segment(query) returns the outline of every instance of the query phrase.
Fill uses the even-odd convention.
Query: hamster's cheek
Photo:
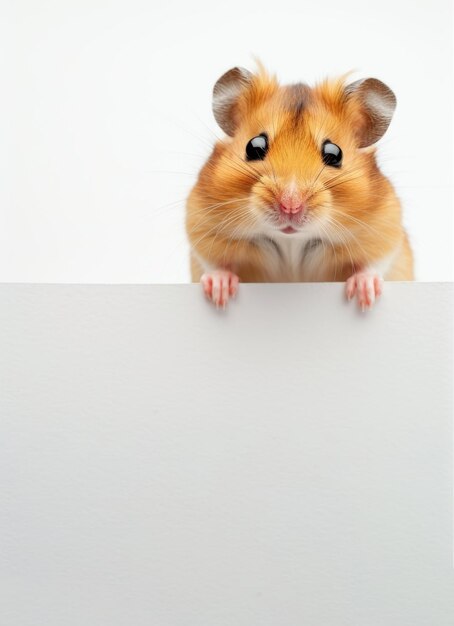
[[[332,194],[328,191],[324,190],[315,194],[310,198],[309,202],[308,219],[327,221],[332,214],[332,210],[334,206]]]
[[[249,204],[254,215],[259,218],[269,217],[273,211],[273,207],[275,207],[276,203],[275,195],[271,186],[266,180],[266,177],[263,177],[253,185],[250,191],[249,198]]]

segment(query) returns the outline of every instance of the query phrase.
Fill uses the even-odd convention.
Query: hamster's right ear
[[[244,68],[234,67],[222,75],[215,84],[213,90],[213,104],[212,104],[214,116],[221,129],[229,136],[233,136],[237,125],[236,114],[236,105],[241,92],[246,89],[251,85],[253,78],[253,74]]]

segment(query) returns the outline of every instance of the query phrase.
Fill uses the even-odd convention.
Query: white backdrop
[[[136,0],[109,2],[101,0],[18,0],[0,3],[0,281],[124,282],[185,282],[189,278],[184,228],[184,199],[216,135],[220,135],[211,113],[211,87],[220,74],[237,64],[252,68],[255,54],[284,81],[314,80],[355,68],[360,76],[376,76],[390,85],[398,97],[397,113],[380,147],[382,167],[395,184],[404,203],[405,219],[415,252],[418,280],[452,280],[452,218],[451,193],[452,29],[450,0],[386,0],[373,4],[357,0],[333,1],[281,0],[277,2],[231,0],[223,5],[206,0],[153,2]]]

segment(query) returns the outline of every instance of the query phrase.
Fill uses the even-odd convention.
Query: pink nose
[[[305,206],[303,202],[302,204],[295,205],[282,202],[279,205],[280,211],[288,215],[295,215],[301,213],[305,210]]]
[[[305,205],[303,200],[300,194],[296,192],[291,192],[287,191],[282,194],[280,198],[279,207],[280,211],[285,214],[289,215],[293,215],[301,213],[305,210]]]

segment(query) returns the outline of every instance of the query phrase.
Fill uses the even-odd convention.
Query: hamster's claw
[[[383,279],[379,274],[368,271],[363,271],[355,274],[346,281],[346,295],[349,301],[356,296],[358,304],[363,312],[372,308],[373,305],[377,298],[382,294],[383,288]]]
[[[225,309],[230,297],[235,297],[238,289],[239,279],[237,275],[230,271],[226,270],[216,270],[203,274],[201,278],[201,283],[206,297],[215,304],[216,308],[222,307]]]

